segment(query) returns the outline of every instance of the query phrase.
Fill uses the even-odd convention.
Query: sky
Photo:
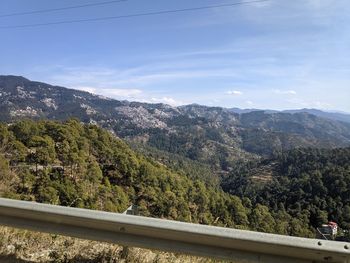
[[[236,6],[177,13],[81,23],[19,28],[2,28],[10,26],[124,15],[242,2],[249,0],[128,0],[112,4],[46,13],[19,16],[1,17],[6,14],[102,2],[107,0],[2,0],[0,6],[0,75],[21,75],[29,79],[81,90],[122,100],[138,101],[181,105],[194,103],[211,106],[269,109],[275,110],[309,108],[350,112],[350,15],[350,2],[346,0],[273,0]]]

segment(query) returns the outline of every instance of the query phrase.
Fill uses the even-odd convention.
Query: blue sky
[[[162,102],[174,105],[195,103],[227,107],[280,109],[315,108],[350,112],[350,15],[350,2],[346,0],[272,0],[268,2],[190,12],[95,22],[20,29],[0,29],[0,74],[22,75],[30,79],[88,91],[114,98],[150,102]],[[17,25],[140,13],[154,11],[239,2],[227,0],[130,0],[121,3],[52,13],[0,18],[0,26]],[[100,2],[96,0],[52,0],[2,0],[0,4],[1,14]]]

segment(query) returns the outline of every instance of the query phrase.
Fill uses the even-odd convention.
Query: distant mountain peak
[[[0,83],[3,82],[7,82],[18,83],[18,85],[22,85],[21,84],[30,82],[30,80],[22,76],[8,75],[0,75]]]

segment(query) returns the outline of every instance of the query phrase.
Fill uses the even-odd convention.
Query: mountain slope
[[[315,109],[302,109],[298,110],[286,110],[282,112],[289,113],[299,113],[304,112],[315,115],[320,117],[327,118],[333,120],[345,122],[350,123],[350,114],[343,113],[337,112],[327,112]]]
[[[284,211],[293,216],[299,216],[303,214],[309,218],[312,226],[317,227],[329,220],[337,222],[343,228],[350,229],[350,148],[334,149],[312,149],[295,149],[284,153],[271,159],[267,159],[257,163],[244,164],[229,175],[223,180],[222,185],[224,190],[232,194],[238,195],[242,198],[247,197],[254,203],[260,203],[265,205],[275,212]]]
[[[267,207],[257,203],[253,204],[248,198],[242,199],[224,192],[219,188],[205,183],[199,179],[192,179],[181,173],[176,172],[153,159],[136,153],[120,139],[116,138],[109,132],[94,125],[82,124],[75,120],[70,120],[63,123],[51,121],[35,121],[25,120],[10,125],[0,124],[0,196],[70,206],[117,212],[121,212],[132,203],[138,205],[142,215],[205,224],[209,224],[268,232],[304,236],[314,236],[313,231],[309,224],[309,218],[296,217],[298,224],[303,224],[302,228],[291,225],[289,218],[277,220]],[[284,229],[279,228],[280,223],[284,225]]]
[[[268,113],[261,111],[254,111],[241,114],[233,113],[230,109],[192,105],[173,107],[163,104],[151,104],[135,102],[119,101],[102,97],[85,92],[50,85],[43,83],[30,81],[22,77],[10,76],[0,76],[0,121],[11,121],[23,118],[65,120],[70,117],[76,117],[86,123],[93,123],[105,128],[119,136],[140,145],[147,145],[172,154],[177,154],[189,159],[208,164],[216,170],[229,171],[236,161],[257,158],[261,155],[267,155],[298,147],[343,147],[350,144],[350,124],[327,119],[306,113]]]
[[[315,116],[307,113],[267,113],[263,111],[257,111],[240,115],[241,126],[246,129],[243,135],[245,144],[244,149],[262,154],[271,153],[275,151],[279,152],[298,147],[315,147],[330,148],[340,146],[348,145],[349,141],[349,130],[350,124],[333,121]]]
[[[18,199],[35,200],[40,202],[118,212],[122,212],[132,203],[138,205],[142,215],[207,224],[216,224],[246,228],[249,224],[247,214],[239,198],[227,194],[218,188],[207,185],[199,180],[190,180],[187,176],[177,173],[152,159],[136,153],[120,139],[116,138],[106,131],[94,125],[83,125],[75,120],[70,120],[64,123],[49,121],[30,121],[26,120],[10,125],[0,125],[0,195]]]

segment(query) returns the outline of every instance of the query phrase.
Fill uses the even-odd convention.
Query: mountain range
[[[306,109],[280,112],[268,110],[244,110],[233,108],[209,107],[195,104],[175,107],[164,104],[153,104],[137,102],[121,101],[85,92],[28,80],[24,77],[14,76],[0,76],[0,121],[11,122],[25,118],[40,119],[63,120],[73,117],[77,118],[83,122],[96,124],[107,129],[115,135],[128,141],[137,148],[154,149],[181,156],[187,160],[194,160],[212,166],[215,170],[229,171],[235,162],[241,160],[254,159],[295,148],[304,147],[333,148],[338,147],[345,147],[350,145],[350,115],[339,113],[332,113],[311,109]]]
[[[287,110],[280,111],[267,109],[268,110],[254,109],[250,109],[230,108],[231,111],[239,114],[252,112],[257,111],[263,111],[266,113],[293,113],[291,114],[298,113],[307,113],[321,117],[333,120],[341,121],[350,123],[350,114],[344,113],[345,112],[330,111],[330,112],[317,109],[311,109],[305,108],[301,109]]]

